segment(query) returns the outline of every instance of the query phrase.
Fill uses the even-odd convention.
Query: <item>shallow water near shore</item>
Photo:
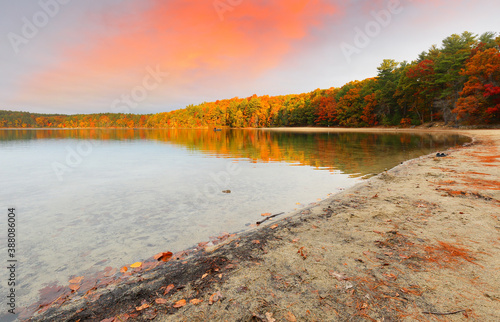
[[[406,160],[468,142],[469,138],[447,134],[392,133],[280,132],[253,130],[225,130],[218,132],[207,130],[97,130],[0,130],[0,179],[3,185],[0,201],[5,213],[9,207],[16,207],[18,276],[17,306],[27,305],[37,300],[38,291],[50,282],[66,284],[70,277],[101,270],[106,266],[120,267],[149,257],[161,251],[178,251],[225,232],[236,232],[261,219],[260,213],[289,212],[353,185],[362,179],[390,168]],[[0,252],[6,254],[6,233],[2,228]],[[0,295],[2,306],[6,297],[3,286]],[[6,216],[2,216],[1,226],[6,228]],[[2,270],[2,281],[7,280]]]

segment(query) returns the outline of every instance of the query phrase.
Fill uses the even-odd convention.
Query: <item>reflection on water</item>
[[[262,130],[219,130],[168,130],[0,130],[0,179],[3,186],[0,201],[2,209],[16,207],[18,222],[18,270],[19,276],[18,305],[26,305],[37,300],[37,291],[50,282],[67,283],[69,277],[103,269],[107,266],[119,267],[148,257],[161,251],[179,251],[224,231],[234,232],[244,229],[246,224],[261,219],[260,213],[290,211],[355,184],[359,177],[381,172],[407,159],[464,143],[467,139],[454,135],[351,133],[299,133]],[[6,254],[6,229],[0,229],[0,253]],[[0,292],[0,302],[3,308],[6,299],[3,286]],[[1,270],[0,280],[6,281],[6,270]],[[6,216],[1,216],[1,227],[6,227]],[[222,190],[232,190],[229,195]]]
[[[249,159],[253,162],[290,162],[327,170],[339,170],[345,173],[360,175],[378,173],[407,159],[437,150],[465,143],[469,140],[462,136],[443,133],[407,133],[331,132],[278,132],[266,130],[225,130],[216,132],[202,129],[195,130],[173,129],[164,130],[144,129],[135,130],[131,129],[104,130],[98,129],[82,129],[78,130],[0,130],[0,141],[11,141],[45,139],[66,139],[111,141],[118,140],[149,140],[178,145],[194,151],[201,151],[217,157]]]

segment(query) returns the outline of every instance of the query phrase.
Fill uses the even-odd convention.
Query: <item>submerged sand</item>
[[[444,158],[431,155],[408,161],[316,205],[287,216],[273,218],[254,230],[240,235],[221,237],[221,243],[214,246],[203,245],[192,251],[174,255],[172,260],[162,265],[150,265],[136,271],[129,277],[116,279],[90,289],[83,294],[76,292],[41,307],[46,312],[35,315],[34,320],[122,321],[126,320],[183,321],[462,321],[468,318],[474,321],[500,321],[500,130],[475,130],[471,131],[452,131],[474,137],[474,144],[448,150]]]

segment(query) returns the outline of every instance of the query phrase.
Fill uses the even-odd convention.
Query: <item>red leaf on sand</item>
[[[261,216],[269,216],[272,214],[270,213],[261,213]]]
[[[217,292],[211,295],[209,299],[209,304],[211,305],[216,302],[220,300],[222,297],[222,295],[220,291],[217,291]]]
[[[302,246],[298,251],[297,253],[299,253],[305,260],[307,257],[307,255],[304,248],[306,247]]]
[[[154,301],[158,304],[166,304],[167,302],[167,300],[162,298],[158,298]]]
[[[253,240],[252,243],[256,244],[260,244],[260,241],[258,240]]]
[[[198,299],[194,298],[196,299],[191,299],[190,302],[191,304],[196,305],[204,301],[202,299]]]
[[[139,311],[143,310],[150,307],[150,305],[146,303],[138,307],[136,307],[136,310]]]
[[[120,271],[122,273],[128,272],[126,271],[128,270],[127,266],[125,266],[121,268]]]
[[[69,287],[72,291],[77,291],[80,287],[80,285],[78,284],[70,284]]]
[[[286,319],[290,322],[296,322],[297,320],[293,313],[289,312],[287,312],[286,316],[285,314]]]
[[[174,308],[178,308],[182,307],[186,305],[186,300],[184,299],[182,299],[178,301],[173,305]]]
[[[171,284],[167,286],[165,291],[163,295],[165,295],[171,291],[174,287],[174,284]]]
[[[70,284],[79,284],[84,277],[82,276],[78,277],[76,277],[70,280],[69,281]]]
[[[274,229],[278,227],[278,224],[275,224],[270,227],[270,228],[274,230]]]
[[[155,259],[159,261],[168,262],[166,261],[170,260],[173,255],[173,253],[171,252],[163,252],[155,255],[154,258]]]

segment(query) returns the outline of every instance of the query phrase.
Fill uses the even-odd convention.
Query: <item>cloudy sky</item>
[[[384,58],[413,61],[422,52],[451,34],[468,31],[478,34],[488,31],[500,32],[500,2],[496,0],[205,0],[32,0],[20,1],[0,0],[0,109],[18,110],[43,113],[84,113],[109,112],[152,113],[182,108],[187,105],[227,98],[309,92],[317,88],[339,87],[348,81],[376,76],[377,68]]]

